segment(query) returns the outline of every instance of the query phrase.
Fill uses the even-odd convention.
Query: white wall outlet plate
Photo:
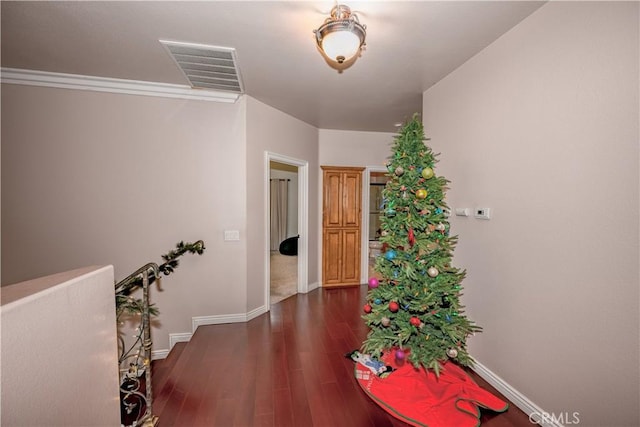
[[[467,208],[455,208],[455,212],[456,216],[465,216],[465,217],[469,216],[469,209]]]

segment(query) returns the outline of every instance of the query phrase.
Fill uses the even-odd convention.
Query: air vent
[[[231,48],[206,45],[160,40],[183,73],[193,88],[224,91],[242,94],[244,90],[236,63],[235,49]]]

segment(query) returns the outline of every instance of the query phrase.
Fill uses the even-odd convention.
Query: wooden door
[[[360,268],[361,208],[362,168],[344,167],[332,167],[322,166],[323,172],[323,247],[322,262],[323,286],[333,286],[356,285],[360,284]]]

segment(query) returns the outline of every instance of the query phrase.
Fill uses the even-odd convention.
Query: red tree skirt
[[[479,425],[480,407],[502,412],[507,410],[508,404],[476,384],[461,367],[451,362],[444,363],[439,377],[429,370],[414,368],[411,363],[397,364],[393,354],[386,354],[381,361],[393,367],[395,371],[383,378],[376,375],[368,368],[360,363],[356,363],[355,374],[358,383],[369,396],[386,411],[395,417],[413,426],[444,427],[462,427]]]

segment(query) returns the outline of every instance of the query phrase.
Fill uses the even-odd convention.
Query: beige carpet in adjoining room
[[[278,251],[271,251],[270,258],[270,304],[274,304],[284,299],[297,293],[297,256],[288,256],[280,254]]]

